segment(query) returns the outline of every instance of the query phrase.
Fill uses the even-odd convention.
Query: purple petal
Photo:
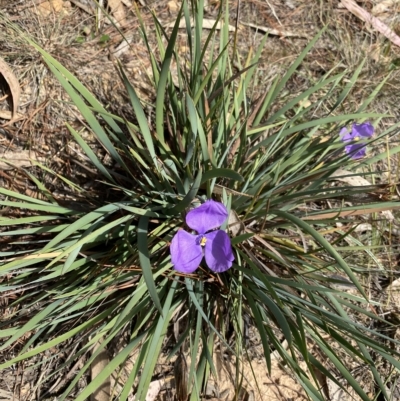
[[[346,127],[345,127],[343,128],[342,128],[339,134],[342,141],[345,142],[351,141],[353,140],[353,136],[351,131],[350,133]]]
[[[354,144],[345,146],[345,150],[348,155],[353,159],[355,160],[363,157],[366,156],[366,146],[365,144],[358,143]]]
[[[186,219],[186,223],[191,229],[196,230],[199,234],[203,234],[210,230],[220,227],[228,217],[228,213],[226,207],[222,203],[211,200],[207,200],[207,201],[198,207],[192,210],[187,214]]]
[[[205,234],[207,241],[205,245],[205,259],[208,266],[211,270],[217,273],[221,273],[229,269],[232,265],[234,257],[231,245],[230,239],[227,233],[221,230],[218,230]]]
[[[201,261],[203,257],[203,252],[202,248],[196,239],[198,237],[183,230],[178,230],[171,242],[170,248],[171,258],[172,263],[177,271],[184,273],[192,273],[198,268]]]
[[[355,124],[353,124],[352,130],[353,138],[363,138],[367,139],[372,137],[374,133],[374,127],[368,121],[367,123]]]

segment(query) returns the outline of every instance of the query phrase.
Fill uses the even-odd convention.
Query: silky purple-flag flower
[[[229,236],[224,230],[216,230],[226,221],[228,214],[226,207],[222,203],[211,200],[209,200],[198,207],[188,212],[186,216],[186,224],[193,230],[197,231],[197,234],[191,234],[184,230],[179,230],[172,239],[170,248],[172,264],[177,271],[184,273],[192,273],[198,268],[204,256],[208,266],[213,272],[220,273],[226,271],[231,267],[234,259],[233,253]]]
[[[366,146],[365,141],[373,136],[374,132],[374,127],[368,121],[367,123],[353,124],[351,131],[348,131],[347,127],[342,128],[339,135],[341,139],[344,143],[351,143],[345,146],[345,152],[353,159],[358,159],[364,157],[366,154]]]

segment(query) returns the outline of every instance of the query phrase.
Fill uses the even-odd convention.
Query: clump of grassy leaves
[[[2,188],[0,205],[20,214],[0,215],[1,236],[8,238],[11,250],[0,252],[1,291],[22,294],[10,304],[12,311],[1,323],[0,336],[3,340],[1,351],[25,339],[18,353],[0,366],[4,369],[72,340],[81,346],[45,379],[51,380],[84,355],[86,360],[58,399],[64,400],[103,349],[122,333],[129,333],[129,339],[100,374],[76,397],[77,401],[86,399],[113,371],[118,369],[132,352],[139,349],[133,369],[117,398],[125,401],[135,384],[136,400],[144,400],[172,319],[186,323],[179,330],[169,356],[173,356],[190,343],[190,363],[188,367],[185,391],[192,400],[200,400],[208,377],[215,372],[212,356],[217,340],[240,360],[246,356],[243,346],[244,321],[250,321],[260,334],[267,366],[271,370],[271,351],[276,350],[312,399],[323,401],[324,397],[314,374],[315,368],[340,385],[337,377],[310,352],[307,343],[312,340],[364,401],[370,399],[343,363],[343,354],[370,367],[379,391],[386,394],[386,388],[371,356],[372,351],[399,368],[398,354],[384,342],[393,340],[355,321],[350,315],[354,313],[378,319],[367,307],[369,301],[352,267],[345,262],[336,246],[323,236],[335,225],[335,218],[344,219],[349,212],[371,212],[395,207],[391,202],[367,203],[330,210],[334,217],[326,218],[323,210],[310,211],[303,205],[360,193],[360,188],[328,188],[327,179],[340,168],[353,169],[369,166],[388,155],[383,154],[356,163],[345,155],[337,134],[340,127],[352,121],[379,121],[382,115],[365,112],[383,82],[358,109],[345,115],[336,112],[356,81],[362,66],[349,77],[347,72],[330,71],[305,92],[278,108],[280,92],[324,31],[317,34],[283,76],[278,76],[264,97],[250,107],[248,95],[265,38],[255,53],[243,62],[238,56],[229,56],[228,8],[220,18],[225,21],[221,31],[211,30],[203,46],[202,42],[203,0],[182,4],[178,19],[170,34],[155,20],[159,54],[154,54],[142,24],[142,33],[148,48],[156,97],[153,117],[149,119],[137,94],[121,67],[120,72],[136,118],[132,121],[110,114],[82,84],[54,58],[29,39],[76,105],[96,138],[116,164],[115,168],[106,167],[77,131],[68,125],[71,134],[98,172],[99,179],[113,191],[113,199],[99,198],[88,202],[87,212],[61,205],[38,179],[31,177],[46,200],[39,200]],[[217,277],[207,269],[199,269],[194,275],[177,275],[170,262],[169,241],[183,224],[185,212],[200,200],[219,199],[238,217],[240,229],[232,239],[235,255],[234,267]],[[180,17],[185,18],[190,60],[184,63],[175,48]],[[360,292],[358,296],[331,289],[335,272],[346,275]],[[59,178],[82,198],[86,191],[44,166],[40,167]],[[313,119],[313,112],[328,104],[326,116]],[[174,85],[170,68],[172,60],[176,63],[178,87]],[[237,336],[234,345],[227,343],[227,333],[233,328]],[[285,347],[276,332],[277,327],[287,341]],[[299,364],[302,359],[309,368],[306,372]],[[233,67],[233,57],[240,68],[239,74]],[[352,232],[346,232],[337,238],[337,243]],[[306,107],[309,97],[319,99]],[[393,127],[378,137],[391,134]],[[213,52],[219,38],[219,52]],[[340,93],[333,103],[332,93]],[[100,346],[91,352],[101,339]]]

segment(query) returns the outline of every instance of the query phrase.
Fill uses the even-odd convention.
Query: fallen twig
[[[348,10],[359,18],[372,25],[376,30],[382,34],[391,41],[391,42],[400,47],[400,37],[385,24],[380,20],[372,15],[361,7],[356,4],[353,0],[341,0],[341,4],[348,9]]]

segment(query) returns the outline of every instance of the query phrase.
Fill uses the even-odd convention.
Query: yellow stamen
[[[200,241],[200,245],[202,246],[206,246],[205,245],[207,241],[207,238],[206,237],[202,237]]]
[[[354,141],[359,141],[360,139],[359,135],[358,137],[357,135],[355,138],[354,136]]]

